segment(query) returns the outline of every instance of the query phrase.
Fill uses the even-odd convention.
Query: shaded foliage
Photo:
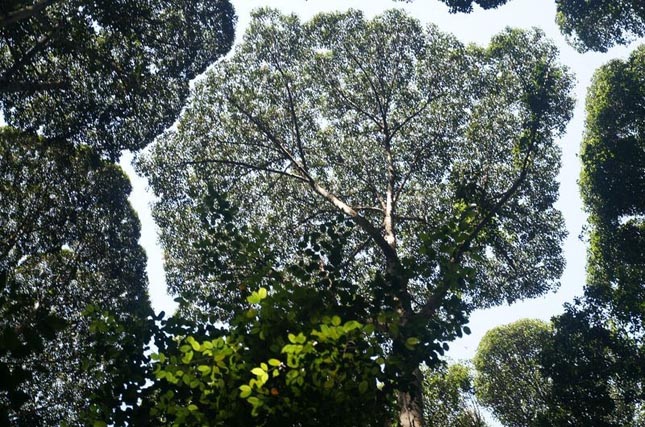
[[[585,135],[581,150],[583,166],[580,183],[584,203],[589,215],[589,228],[590,244],[586,297],[608,309],[614,317],[642,337],[645,319],[645,307],[641,304],[645,297],[645,202],[642,196],[645,192],[645,106],[642,101],[645,97],[645,45],[635,50],[627,61],[615,60],[602,67],[596,72],[587,100],[587,120]]]
[[[103,161],[88,147],[75,148],[62,141],[50,140],[4,127],[0,132],[0,269],[3,285],[0,289],[0,309],[1,317],[0,368],[10,376],[3,376],[3,389],[9,392],[0,396],[5,418],[12,425],[57,425],[64,421],[70,425],[83,425],[80,419],[91,403],[94,395],[103,399],[104,411],[119,413],[121,404],[136,402],[136,396],[126,396],[125,389],[141,386],[145,380],[140,366],[144,358],[142,352],[150,337],[144,320],[151,314],[146,289],[144,252],[137,242],[139,235],[138,219],[127,200],[131,185],[119,167]],[[15,401],[15,392],[21,395]]]
[[[226,233],[217,245],[203,247],[213,261],[225,259],[232,272],[247,263],[264,262],[263,274],[248,275],[228,292],[238,298],[236,310],[227,326],[214,327],[214,318],[176,316],[163,322],[155,340],[160,352],[154,356],[156,363],[151,415],[156,425],[309,426],[328,425],[351,426],[376,426],[391,417],[393,384],[400,370],[396,360],[387,360],[388,339],[386,317],[367,326],[349,318],[365,317],[365,305],[352,284],[339,275],[338,264],[344,260],[339,256],[351,228],[342,218],[322,224],[315,232],[303,238],[298,263],[285,264],[275,260],[266,265],[265,252],[249,250],[267,245],[267,235],[251,227],[240,230],[236,227],[236,209],[211,189],[207,201],[200,206],[203,222]],[[212,274],[225,283],[234,283],[229,270],[214,270]],[[190,313],[194,300],[180,298],[180,313]],[[412,348],[420,341],[411,339],[408,344]],[[231,251],[229,245],[234,245],[240,251]],[[329,262],[321,265],[321,257]]]
[[[641,426],[645,420],[643,410],[645,403],[644,383],[645,377],[644,323],[645,317],[645,242],[643,238],[645,207],[642,196],[645,192],[645,143],[643,126],[645,87],[642,76],[645,72],[645,47],[641,46],[625,61],[615,60],[597,70],[587,97],[587,123],[581,153],[583,166],[580,183],[584,204],[589,215],[587,277],[584,297],[573,306],[568,306],[564,314],[554,319],[555,331],[553,345],[545,352],[546,372],[553,379],[555,400],[559,406],[554,410],[553,422],[565,426],[571,420],[577,425],[622,426]]]
[[[146,2],[138,0],[85,2],[78,0],[7,0],[0,7],[0,106],[8,123],[24,130],[39,131],[45,136],[68,139],[77,144],[89,145],[102,155],[117,159],[121,150],[142,148],[175,120],[188,93],[188,82],[230,49],[234,36],[234,11],[228,0],[180,1],[157,0]]]
[[[552,402],[547,425],[562,426],[641,426],[645,420],[643,409],[645,398],[643,387],[645,356],[642,345],[629,334],[619,328],[612,327],[612,318],[602,314],[602,308],[592,306],[585,308],[579,306],[568,306],[564,314],[553,319],[554,333],[551,343],[543,351],[544,372],[552,381]]]
[[[636,38],[645,36],[645,7],[641,0],[555,0],[557,8],[556,20],[561,31],[572,45],[581,52],[589,50],[604,52],[616,44],[626,44]],[[440,0],[450,8],[451,13],[463,12],[468,13],[472,12],[475,4],[484,9],[496,8],[506,4],[509,0]]]

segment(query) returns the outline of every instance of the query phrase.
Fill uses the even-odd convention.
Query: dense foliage
[[[230,49],[234,35],[234,12],[228,0],[184,0],[124,1],[104,0],[93,2],[74,0],[3,0],[0,6],[0,107],[8,123],[24,130],[36,130],[48,137],[62,138],[93,147],[103,155],[117,160],[121,150],[142,148],[174,121],[187,96],[189,81]]]
[[[432,427],[484,427],[488,425],[483,418],[474,395],[473,379],[470,367],[459,363],[437,366],[431,370],[429,369],[424,372],[425,425]]]
[[[643,102],[645,95],[645,46],[641,46],[625,61],[616,60],[602,67],[596,73],[587,100],[587,116],[586,129],[581,151],[583,166],[580,183],[584,203],[589,214],[590,249],[588,263],[588,282],[585,294],[595,302],[609,308],[613,316],[625,325],[632,325],[634,332],[641,337],[645,330],[645,308],[642,303],[645,298],[645,197],[645,135],[645,106]]]
[[[625,44],[636,38],[645,36],[645,9],[642,0],[555,0],[557,8],[556,20],[563,34],[568,38],[570,43],[580,51],[594,50],[604,52],[616,44]],[[472,12],[474,3],[485,9],[495,8],[506,4],[509,0],[440,0],[450,7],[450,12]]]
[[[553,345],[545,354],[548,375],[553,378],[555,400],[560,404],[553,421],[564,424],[566,420],[575,420],[579,425],[638,426],[644,423],[645,387],[645,308],[643,304],[645,297],[645,229],[643,196],[645,191],[645,131],[643,119],[645,111],[642,101],[645,97],[645,47],[641,46],[625,61],[611,61],[596,72],[587,97],[587,122],[581,153],[583,167],[580,183],[584,203],[589,215],[589,247],[585,293],[581,301],[567,308],[564,314],[554,319],[555,333]]]
[[[457,336],[468,310],[537,295],[556,286],[562,266],[559,244],[564,235],[561,215],[554,208],[559,151],[553,142],[568,120],[572,103],[567,94],[572,80],[556,62],[557,51],[537,32],[508,31],[494,38],[489,48],[466,47],[431,26],[426,29],[399,11],[391,11],[368,22],[358,11],[320,15],[305,24],[271,10],[259,10],[236,53],[215,65],[197,87],[176,129],[166,132],[139,164],[159,198],[154,211],[166,252],[170,291],[193,302],[186,315],[226,319],[239,307],[238,293],[230,292],[231,281],[219,281],[203,263],[203,246],[213,240],[202,226],[201,206],[210,187],[239,208],[234,218],[239,227],[255,227],[268,236],[269,249],[281,262],[294,263],[301,255],[303,237],[340,214],[352,223],[337,266],[340,277],[356,284],[356,297],[368,307],[355,321],[372,324],[380,315],[394,317],[399,326],[390,333],[391,355],[401,359],[399,388],[416,394],[415,405],[420,404],[420,385],[414,372],[421,361],[436,362],[441,342]],[[403,343],[410,336],[420,339],[419,351],[407,351]],[[256,274],[247,267],[235,271],[237,281]],[[328,254],[321,254],[319,264],[329,264]]]
[[[476,393],[480,402],[491,409],[495,415],[507,427],[524,427],[542,425],[551,401],[551,383],[543,374],[541,364],[541,353],[549,345],[552,334],[550,325],[540,321],[525,319],[489,330],[482,339],[473,362],[477,372],[475,383]]]
[[[489,330],[481,342],[474,360],[476,370],[475,389],[480,403],[489,409],[506,426],[547,427],[572,426],[635,427],[643,425],[643,358],[632,339],[620,330],[613,330],[601,322],[591,306],[584,310],[579,306],[567,306],[565,313],[554,318],[551,324],[536,320],[525,319]]]
[[[0,132],[0,273],[2,281],[0,293],[0,367],[3,373],[3,385],[0,400],[4,425],[56,425],[64,421],[72,425],[80,425],[79,415],[88,408],[93,394],[102,395],[104,410],[119,410],[120,402],[136,402],[136,396],[124,397],[124,387],[138,387],[144,383],[143,373],[137,373],[149,336],[143,320],[151,314],[146,290],[145,255],[138,243],[139,222],[127,200],[130,190],[129,182],[119,167],[103,161],[88,147],[74,148],[63,142],[50,140],[4,127]],[[110,330],[100,326],[110,323]]]
[[[587,101],[587,126],[581,153],[583,171],[580,182],[589,218],[589,259],[586,293],[550,324],[526,320],[492,330],[483,339],[475,359],[476,381],[466,366],[441,363],[449,341],[469,330],[464,326],[471,310],[540,295],[556,287],[563,265],[559,244],[565,236],[561,214],[554,208],[559,151],[555,143],[571,115],[571,77],[557,61],[557,52],[540,31],[505,30],[486,47],[467,46],[395,10],[367,21],[360,12],[322,14],[306,23],[269,9],[256,11],[246,37],[232,56],[215,64],[197,85],[184,110],[191,80],[231,49],[235,14],[228,0],[98,0],[5,0],[0,6],[0,110],[11,127],[0,128],[0,424],[15,426],[383,426],[485,426],[473,393],[508,426],[565,426],[638,427],[644,423],[645,146],[643,139],[645,47],[638,48],[628,60],[611,62],[596,73]],[[161,229],[170,289],[179,301],[179,313],[169,318],[152,314],[146,290],[145,256],[138,244],[139,223],[127,199],[131,185],[114,162],[124,149],[141,150],[174,121],[184,111],[177,127],[163,133],[138,163],[159,197],[154,214]],[[556,0],[560,28],[578,50],[602,50],[645,34],[645,10],[640,0]],[[455,13],[502,6],[508,0],[442,0]]]

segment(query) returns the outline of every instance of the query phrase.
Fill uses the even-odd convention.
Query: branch
[[[238,161],[222,159],[202,159],[204,160],[182,161],[172,166],[196,165],[203,164],[223,164],[242,167],[248,169],[271,173],[290,177],[303,182],[308,182],[307,179],[299,175],[286,171],[270,168],[268,166],[254,165],[249,163]]]
[[[355,210],[360,211],[367,211],[379,213],[383,214],[384,212],[385,211],[381,208],[368,206],[357,206],[356,205]]]
[[[309,184],[314,191],[323,197],[348,216],[367,233],[382,250],[387,260],[391,261],[398,262],[398,257],[396,251],[389,244],[378,229],[371,224],[366,218],[362,216],[354,209],[350,206],[322,187],[312,179]]]
[[[321,186],[317,182],[297,160],[293,155],[284,145],[277,136],[273,134],[263,122],[244,109],[230,94],[226,99],[235,107],[273,143],[299,171],[301,175],[292,174],[288,172],[274,171],[277,173],[288,173],[293,177],[305,182],[312,188],[314,192],[320,195],[342,212],[348,216],[368,234],[382,250],[387,260],[398,262],[398,257],[395,250],[391,247],[381,234],[381,232],[349,205]]]
[[[22,81],[18,82],[14,81],[9,81],[2,79],[0,82],[0,93],[17,93],[21,92],[30,93],[49,90],[58,90],[70,88],[70,83],[61,81],[43,82],[28,82]]]
[[[535,141],[537,130],[537,119],[532,124],[530,131],[531,132],[530,139],[531,143],[528,148],[522,163],[521,171],[519,175],[508,190],[504,192],[500,198],[480,221],[469,235],[455,250],[449,262],[454,265],[460,262],[463,255],[470,247],[471,243],[476,239],[479,234],[492,220],[499,212],[503,206],[517,191],[527,177],[531,158],[535,145]],[[450,283],[442,282],[428,299],[418,314],[427,318],[436,312],[450,288]]]
[[[307,181],[311,179],[311,177],[308,172],[304,167],[285,146],[279,138],[260,120],[241,106],[232,96],[227,95],[226,99],[245,116],[254,125],[275,145],[279,152],[286,156],[286,160],[290,161],[299,171],[303,175],[299,177]]]
[[[399,187],[396,192],[395,200],[399,200],[404,188],[414,172],[416,172],[419,162],[424,158],[423,155],[426,150],[430,145],[426,144],[421,146],[421,148],[415,153],[414,158],[410,166],[409,171],[405,175]],[[433,132],[431,136],[436,137],[441,136]]]
[[[306,161],[304,148],[302,142],[298,120],[295,109],[292,92],[287,78],[285,73],[280,64],[276,59],[272,51],[270,55],[274,62],[278,71],[285,81],[285,88],[287,92],[288,100],[288,108],[294,128],[296,138],[296,142],[302,163],[304,169],[308,171],[308,166]]]
[[[386,120],[387,112],[380,99],[379,94],[370,77],[368,72],[364,68],[361,63],[351,52],[346,46],[344,46],[350,58],[358,67],[366,78],[369,85],[373,93],[377,103],[383,122],[381,125],[381,130],[387,129],[387,124]]]

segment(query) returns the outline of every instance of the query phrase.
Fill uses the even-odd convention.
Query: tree
[[[147,2],[136,0],[118,1],[106,0],[92,3],[76,0],[7,0],[0,7],[0,106],[8,123],[24,130],[38,131],[46,137],[68,139],[79,145],[90,145],[101,154],[115,160],[123,149],[139,150],[175,120],[187,96],[189,81],[229,50],[233,42],[235,18],[233,8],[227,0],[205,1],[174,1],[158,0]]]
[[[476,355],[473,361],[477,373],[475,379],[475,389],[477,397],[481,403],[492,410],[496,417],[509,427],[523,427],[541,425],[551,401],[551,384],[548,378],[543,375],[541,364],[541,354],[550,343],[552,332],[550,324],[537,320],[524,319],[508,325],[497,327],[488,331],[484,336],[478,347]]]
[[[130,191],[129,182],[120,168],[103,160],[89,147],[75,148],[65,142],[47,139],[5,127],[0,132],[0,367],[3,373],[0,400],[2,424],[19,426],[60,425],[85,425],[84,417],[98,415],[119,423],[129,414],[121,404],[132,405],[137,402],[137,389],[145,383],[143,352],[151,337],[146,319],[152,314],[146,292],[145,255],[138,243],[139,222],[127,199]]]
[[[637,37],[645,37],[645,8],[640,0],[623,0],[615,1],[557,0],[557,16],[556,20],[563,34],[569,38],[570,43],[580,51],[592,50],[605,52],[615,44],[625,44]]]
[[[473,380],[470,367],[463,364],[457,363],[448,365],[442,365],[435,369],[426,371],[424,377],[424,402],[426,425],[433,427],[486,427],[487,425],[481,415],[474,395]]]
[[[554,320],[556,328],[553,347],[546,352],[547,370],[554,381],[556,398],[563,418],[576,420],[577,425],[637,426],[643,423],[645,349],[643,345],[645,313],[643,306],[645,275],[644,206],[642,196],[645,192],[645,145],[643,124],[645,87],[642,78],[645,68],[645,45],[635,50],[627,61],[615,60],[598,69],[588,93],[586,128],[581,150],[583,167],[580,184],[584,204],[589,215],[587,277],[584,298],[575,305],[567,307],[565,313]]]
[[[362,317],[353,320],[384,328],[379,319],[389,318],[388,355],[399,364],[392,376],[398,381],[401,426],[422,425],[421,385],[417,367],[423,360],[433,365],[442,351],[441,343],[459,335],[469,309],[538,295],[555,286],[562,267],[559,244],[564,235],[562,218],[552,205],[557,196],[556,174],[559,154],[553,138],[562,132],[571,112],[570,78],[556,62],[557,49],[544,41],[541,32],[508,31],[493,39],[490,48],[464,47],[432,26],[423,31],[418,22],[394,10],[369,22],[358,12],[322,15],[303,25],[296,19],[267,9],[256,12],[245,40],[232,57],[217,64],[198,85],[179,125],[162,136],[139,166],[160,198],[153,213],[161,228],[161,241],[166,251],[169,288],[173,294],[202,295],[198,309],[228,320],[240,293],[227,293],[225,284],[210,279],[211,272],[190,269],[199,242],[204,242],[198,207],[210,186],[239,208],[236,223],[255,226],[270,236],[270,248],[283,263],[297,260],[304,248],[298,246],[303,236],[339,214],[352,222],[353,228],[341,255],[340,276],[357,284],[358,299],[369,305]],[[409,349],[409,338],[420,344]],[[321,266],[329,261],[321,255]]]
[[[557,14],[556,19],[561,31],[575,48],[582,52],[590,50],[605,52],[615,44],[626,44],[635,38],[645,36],[645,8],[641,0],[556,0]],[[469,13],[473,11],[473,3],[484,9],[496,8],[505,4],[509,0],[440,0],[450,7],[452,13],[462,12]]]
[[[615,60],[600,68],[595,74],[587,99],[587,117],[585,134],[581,149],[582,170],[580,184],[584,204],[589,216],[590,249],[587,268],[588,272],[585,294],[589,299],[611,310],[613,317],[625,324],[632,325],[633,331],[643,331],[645,326],[645,309],[640,302],[645,299],[645,204],[641,196],[645,193],[645,126],[642,119],[645,109],[642,100],[645,95],[645,83],[642,78],[645,68],[645,45],[635,50],[627,61]]]

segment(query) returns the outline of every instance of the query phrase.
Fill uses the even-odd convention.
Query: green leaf
[[[251,395],[252,390],[250,386],[245,384],[246,385],[242,385],[239,387],[240,391],[240,398],[245,398]]]
[[[248,397],[247,400],[250,404],[257,408],[263,405],[263,403],[258,397],[252,396],[250,397]]]
[[[412,346],[416,345],[420,343],[420,341],[418,338],[414,337],[408,337],[406,341],[407,344]]]
[[[251,373],[259,377],[265,375],[266,375],[266,373],[262,368],[258,367],[251,369]]]
[[[269,365],[277,367],[281,365],[281,364],[280,360],[273,358],[271,359],[269,359],[268,362]]]

